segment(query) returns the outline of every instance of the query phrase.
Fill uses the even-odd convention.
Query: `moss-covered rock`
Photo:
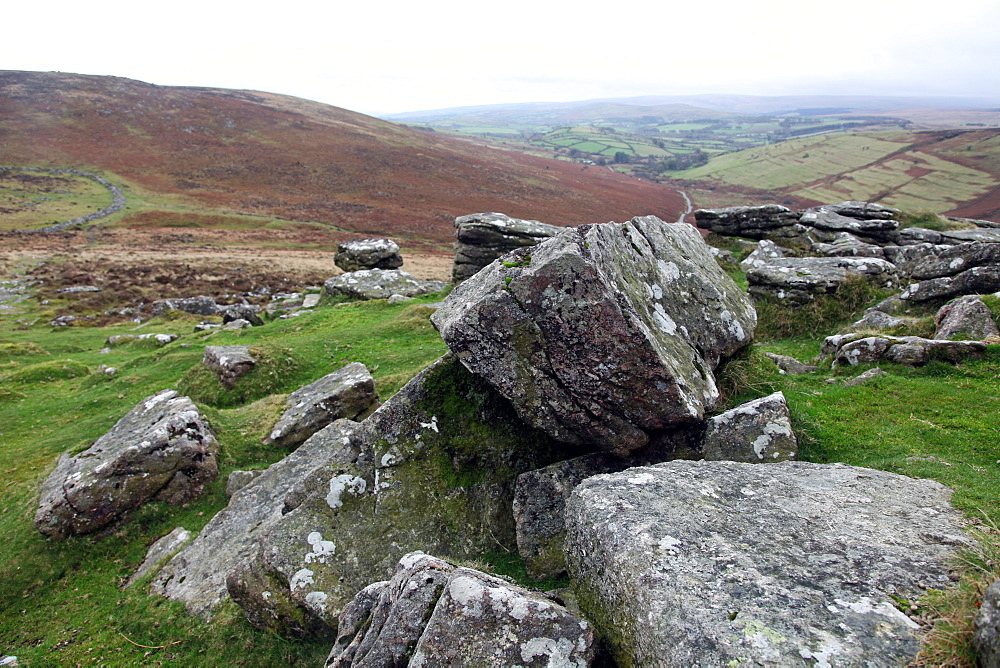
[[[262,535],[256,555],[228,575],[228,591],[254,625],[287,634],[317,633],[322,627],[335,628],[340,610],[368,583],[389,577],[402,554],[416,550],[464,560],[498,548],[514,550],[516,542],[511,506],[516,475],[567,457],[565,447],[519,421],[511,406],[484,381],[474,376],[449,355],[422,372],[372,415],[349,437],[358,454],[352,462],[335,461],[313,472],[285,497],[285,515]]]

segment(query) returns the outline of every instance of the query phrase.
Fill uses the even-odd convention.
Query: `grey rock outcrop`
[[[151,333],[137,335],[133,334],[111,335],[106,341],[105,346],[113,347],[139,341],[149,341],[157,346],[162,346],[172,342],[179,337],[173,334]]]
[[[183,545],[191,539],[191,532],[181,527],[177,527],[168,534],[159,539],[151,545],[143,561],[135,572],[129,577],[124,586],[126,589],[155,569],[162,561],[171,556],[181,549]]]
[[[796,375],[818,371],[818,367],[813,365],[807,365],[795,358],[788,356],[771,353],[765,353],[765,356],[773,361],[782,373]]]
[[[867,383],[880,377],[889,375],[883,370],[876,367],[864,372],[853,378],[845,380],[842,385],[845,387],[856,387]]]
[[[841,232],[836,234],[830,243],[814,243],[811,248],[811,252],[818,255],[834,257],[865,257],[885,259],[885,250],[879,245],[865,242],[849,232]]]
[[[833,366],[845,363],[851,365],[886,361],[909,366],[921,366],[933,360],[939,360],[954,363],[976,358],[987,349],[987,344],[979,341],[958,341],[931,339],[913,336],[896,337],[887,335],[867,336],[863,334],[848,334],[829,337],[824,341],[823,352],[834,355]]]
[[[264,470],[232,470],[227,478],[226,491],[227,497],[231,497],[238,491],[252,482],[258,477],[264,473]]]
[[[801,237],[806,229],[798,224],[801,214],[779,205],[770,204],[759,206],[745,206],[716,209],[700,209],[693,212],[697,226],[724,236],[735,236],[756,239],[784,239]]]
[[[269,436],[270,442],[281,447],[294,447],[303,442],[314,433],[338,419],[362,420],[378,407],[378,398],[374,380],[366,367],[360,363],[351,363],[293,392],[285,401],[286,410],[273,428]]]
[[[202,364],[219,375],[220,382],[228,388],[232,388],[236,381],[256,366],[256,360],[250,352],[249,346],[230,345],[226,346],[206,346]]]
[[[349,447],[348,437],[358,425],[348,420],[340,420],[319,431],[295,451],[271,466],[233,494],[227,507],[215,515],[194,540],[167,563],[151,584],[153,591],[184,604],[188,611],[207,620],[221,603],[228,599],[226,577],[237,566],[256,552],[262,535],[284,516],[286,499],[309,474],[332,461],[350,461],[356,453]]]
[[[835,241],[839,233],[846,232],[856,236],[887,241],[891,240],[899,224],[891,218],[873,218],[864,213],[859,206],[866,203],[854,202],[845,202],[838,204],[821,206],[808,209],[802,212],[800,219],[802,225],[813,228],[812,234],[826,241]],[[855,212],[861,217],[854,217]]]
[[[457,283],[470,277],[499,257],[517,248],[533,246],[559,233],[563,228],[545,224],[537,221],[517,219],[500,213],[478,213],[459,217],[454,220],[456,241],[452,279]]]
[[[627,457],[620,457],[606,453],[595,453],[560,462],[541,469],[524,473],[518,477],[513,504],[518,550],[530,576],[540,578],[559,575],[565,572],[564,546],[565,528],[564,516],[565,504],[574,488],[588,477],[678,459],[734,460],[755,463],[771,463],[796,458],[797,440],[792,429],[789,411],[783,394],[779,392],[748,402],[699,424],[660,436],[650,446]]]
[[[567,560],[583,612],[610,644],[613,655],[620,665],[718,666],[744,664],[795,666],[830,665],[898,666],[913,659],[919,648],[919,626],[894,606],[893,595],[916,599],[928,587],[945,587],[950,581],[946,562],[967,539],[960,529],[961,516],[949,505],[950,491],[939,483],[849,466],[790,462],[761,466],[732,462],[678,461],[589,478],[574,490],[566,509]]]
[[[258,313],[260,308],[247,304],[238,304],[225,307],[222,311],[223,324],[227,324],[237,320],[244,320],[253,326],[262,326],[264,323]]]
[[[968,340],[983,340],[991,336],[1000,336],[1000,330],[994,320],[991,312],[979,295],[965,295],[941,307],[935,317],[936,329],[934,339],[951,339],[960,338]]]
[[[180,505],[198,496],[206,484],[216,477],[218,444],[206,420],[191,400],[172,390],[165,390],[143,400],[86,450],[74,456],[63,453],[55,469],[42,485],[35,525],[38,531],[59,540],[78,534],[93,533],[122,518],[125,514],[151,499]]]
[[[515,476],[567,457],[567,449],[519,421],[511,408],[483,379],[474,376],[449,356],[422,372],[364,421],[343,446],[344,455],[304,477],[285,497],[281,519],[259,531],[260,546],[227,575],[227,590],[252,624],[288,635],[305,635],[335,628],[341,610],[366,584],[387,578],[402,555],[417,550],[468,560],[500,546],[513,550],[516,545],[511,507]]]
[[[900,210],[875,203],[860,201],[846,201],[828,205],[822,207],[837,214],[861,220],[892,220],[900,214]]]
[[[983,267],[1000,265],[1000,244],[992,243],[964,243],[959,245],[952,246],[931,257],[927,258],[913,269],[910,276],[917,280],[922,280],[953,276],[957,275],[974,267]]]
[[[338,243],[337,252],[334,257],[334,264],[346,272],[351,272],[367,269],[397,269],[403,265],[403,259],[399,253],[399,246],[392,240],[385,238],[367,238]]]
[[[1000,664],[1000,580],[992,582],[986,590],[980,605],[979,611],[975,619],[972,643],[975,649],[977,665],[981,668],[992,668]]]
[[[441,291],[447,286],[444,282],[431,280],[425,281],[400,270],[388,270],[371,269],[356,271],[333,277],[327,280],[324,285],[327,295],[345,297],[356,300],[386,299],[395,294],[410,297]]]
[[[746,272],[750,294],[756,296],[767,296],[800,304],[812,300],[815,296],[833,292],[851,277],[861,277],[879,287],[888,288],[898,286],[900,279],[896,267],[887,261],[875,258],[831,257],[794,258],[774,259],[761,266],[752,267]]]
[[[756,267],[762,267],[767,264],[772,260],[784,258],[785,254],[784,250],[773,242],[768,240],[760,240],[756,247],[745,259],[740,262],[741,269],[745,272]]]
[[[391,580],[368,585],[350,602],[340,617],[338,639],[326,663],[329,668],[392,666],[589,666],[596,652],[596,641],[590,625],[550,599],[474,569],[456,567],[443,560],[415,551],[402,557]]]
[[[666,223],[650,215],[622,224],[587,225],[567,230],[533,248],[514,251],[456,287],[431,319],[452,351],[469,370],[486,379],[513,404],[522,419],[561,441],[625,454],[649,442],[649,432],[701,419],[718,398],[713,372],[720,360],[735,353],[751,340],[757,316],[747,297],[716,264],[698,232],[692,226]]]
[[[164,299],[153,301],[153,315],[160,315],[170,310],[176,310],[193,314],[208,316],[219,314],[220,308],[213,298],[208,296],[196,296],[196,297]]]
[[[272,300],[265,308],[265,313],[269,316],[275,316],[283,312],[294,311],[303,307],[305,296],[303,293],[279,293],[273,296]]]
[[[1000,265],[974,267],[950,277],[934,278],[911,284],[902,294],[902,299],[914,302],[923,302],[942,299],[971,294],[985,294],[1000,291]]]

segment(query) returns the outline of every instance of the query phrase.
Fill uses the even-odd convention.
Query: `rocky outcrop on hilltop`
[[[399,252],[399,247],[392,239],[382,238],[367,238],[338,243],[337,252],[334,257],[334,264],[346,272],[351,272],[367,269],[397,269],[403,265],[403,260]]]
[[[387,299],[394,295],[410,297],[441,291],[447,286],[444,282],[431,280],[421,280],[410,274],[397,269],[388,270],[374,269],[365,269],[342,274],[328,279],[324,284],[326,294],[336,297],[343,297],[354,300]]]
[[[488,380],[513,405],[522,419],[561,441],[623,454],[647,445],[650,432],[701,419],[719,397],[712,372],[719,362],[751,342],[757,316],[745,294],[721,271],[695,228],[668,224],[654,217],[641,217],[624,224],[608,223],[567,230],[537,247],[515,251],[459,285],[431,318],[449,347],[470,371]]]
[[[518,248],[534,246],[548,238],[556,235],[562,228],[530,220],[517,219],[500,213],[479,213],[455,218],[455,255],[452,278],[453,282],[460,282],[470,277],[501,256]]]
[[[115,522],[148,500],[153,499],[179,505],[199,496],[205,484],[217,477],[218,444],[206,420],[191,400],[172,390],[165,390],[143,400],[91,446],[75,456],[65,453],[61,456],[55,469],[42,485],[35,525],[38,531],[59,540],[75,535],[93,533]]]

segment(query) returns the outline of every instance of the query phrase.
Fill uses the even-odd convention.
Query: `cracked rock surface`
[[[42,485],[35,525],[39,532],[60,540],[75,534],[88,534],[102,529],[146,501],[152,499],[179,505],[198,496],[206,483],[214,479],[218,473],[217,462],[218,444],[206,420],[191,400],[172,390],[165,390],[143,400],[88,449],[74,456],[64,452],[53,472]]]
[[[668,224],[650,215],[622,224],[609,223],[569,229],[535,247],[515,251],[499,259],[457,287],[431,319],[454,354],[472,372],[486,379],[511,402],[523,420],[563,442],[624,454],[648,444],[650,432],[701,419],[719,398],[713,372],[721,359],[732,355],[751,341],[757,316],[748,298],[718,266],[697,230],[685,224]]]

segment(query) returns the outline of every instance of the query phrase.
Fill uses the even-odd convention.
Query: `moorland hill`
[[[7,71],[0,73],[2,155],[4,165],[91,169],[124,186],[131,202],[113,225],[174,225],[201,212],[241,219],[201,218],[205,225],[262,226],[275,220],[317,224],[341,234],[391,235],[405,244],[413,239],[449,247],[456,215],[495,210],[560,225],[623,219],[642,211],[673,220],[685,206],[676,192],[607,170],[484,148],[431,132],[415,130],[336,107],[292,97],[253,91],[158,86],[116,77]]]

